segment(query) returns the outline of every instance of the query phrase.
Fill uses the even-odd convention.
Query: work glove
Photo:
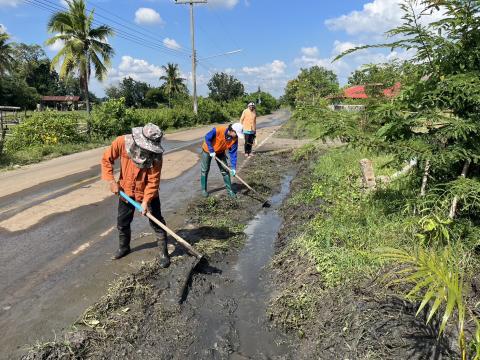
[[[235,169],[231,169],[231,176],[235,177],[236,175],[236,170]]]
[[[215,158],[216,154],[215,152],[212,152],[208,154],[210,155],[212,159]]]

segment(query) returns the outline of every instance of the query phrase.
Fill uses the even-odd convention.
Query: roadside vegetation
[[[455,345],[448,350],[463,359],[479,359],[478,269],[478,247],[480,243],[479,212],[478,144],[480,103],[478,98],[480,55],[480,4],[476,1],[422,1],[423,10],[419,11],[412,1],[405,1],[402,5],[404,23],[388,33],[398,40],[381,46],[416,50],[413,59],[407,63],[367,66],[351,76],[351,80],[373,85],[367,91],[369,99],[362,101],[365,111],[353,113],[329,110],[326,100],[315,97],[315,89],[305,94],[299,85],[303,80],[301,76],[288,85],[295,109],[289,128],[295,137],[311,137],[315,141],[298,156],[311,158],[310,171],[289,202],[285,213],[290,216],[292,207],[304,212],[293,240],[276,259],[277,266],[283,267],[292,253],[307,257],[320,277],[320,284],[311,287],[319,296],[312,296],[308,282],[298,291],[286,286],[282,295],[273,301],[272,313],[277,323],[310,338],[316,336],[306,324],[304,318],[318,319],[317,311],[332,311],[331,321],[335,321],[335,310],[322,308],[328,297],[335,293],[345,295],[344,289],[366,286],[365,279],[374,279],[376,296],[393,292],[402,295],[414,305],[413,314],[434,330],[435,336],[453,338]],[[366,158],[373,161],[377,186],[369,191],[362,186],[359,160]],[[372,349],[383,358],[392,356],[375,337],[382,333],[370,330],[371,349],[359,347],[356,356],[367,356]],[[341,140],[345,145],[320,156],[311,150],[315,142],[330,138]],[[387,80],[394,78],[402,82],[401,93],[389,99],[381,94]],[[422,18],[435,11],[445,12],[441,20],[428,24]],[[328,324],[322,331],[342,331]],[[352,309],[367,324],[367,315]],[[317,346],[329,346],[327,341],[317,341]],[[342,56],[369,46],[346,51]]]
[[[94,28],[94,12],[88,12],[84,0],[71,0],[64,11],[53,14],[46,25],[52,37],[46,40],[46,46],[63,42],[63,48],[50,60],[41,46],[13,42],[11,35],[0,32],[0,106],[14,106],[22,108],[17,117],[20,124],[11,116],[5,118],[0,128],[0,168],[36,162],[43,159],[108,144],[112,137],[129,132],[131,128],[150,122],[157,124],[164,130],[192,127],[203,124],[228,122],[239,117],[249,101],[258,101],[257,115],[266,115],[278,108],[277,100],[270,94],[260,91],[247,94],[242,83],[232,76],[224,73],[216,73],[208,83],[209,95],[198,99],[198,114],[194,114],[192,108],[193,100],[186,85],[186,79],[182,78],[178,64],[168,63],[162,67],[164,74],[158,78],[160,86],[155,86],[127,77],[107,88],[105,98],[99,99],[89,91],[89,82],[91,75],[102,81],[106,78],[114,50],[108,43],[108,38],[116,35],[112,29],[104,24]],[[80,96],[79,110],[71,102],[61,105],[71,111],[65,112],[56,111],[56,105],[49,105],[53,109],[37,112],[42,96]]]

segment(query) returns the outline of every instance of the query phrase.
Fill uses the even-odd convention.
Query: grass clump
[[[386,156],[375,156],[347,148],[333,149],[313,163],[311,171],[307,176],[309,180],[304,187],[291,198],[291,204],[311,204],[321,200],[323,204],[313,219],[306,224],[304,234],[295,240],[301,250],[314,259],[316,268],[322,276],[326,287],[332,287],[361,276],[372,273],[380,267],[383,263],[374,252],[375,248],[406,246],[412,228],[406,225],[415,220],[392,206],[378,206],[378,203],[388,200],[389,203],[395,200],[391,192],[379,192],[367,195],[362,189],[359,177],[359,160],[366,157],[371,158],[376,166],[376,174],[381,175],[393,172],[387,165],[390,159]],[[394,196],[403,197],[402,191],[396,191]]]

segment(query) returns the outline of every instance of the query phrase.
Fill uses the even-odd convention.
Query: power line
[[[156,40],[157,39],[157,35],[149,30],[132,23],[132,22],[121,17],[113,13],[97,4],[92,2],[93,1],[89,1],[95,8],[96,9],[100,9],[106,13],[118,19],[127,24],[130,24],[141,30],[136,30],[114,21],[115,20],[110,20],[112,21],[120,25],[120,26],[124,26],[143,35],[144,35]],[[192,50],[188,48],[172,49],[167,46],[164,46],[167,48],[171,50],[180,51],[188,54]]]
[[[130,31],[133,31],[133,34],[115,27],[110,24],[110,26],[118,32],[128,35],[137,39],[141,41],[147,41],[150,43],[165,49],[166,51],[173,52],[178,52],[188,54],[184,50],[178,49],[173,49],[167,46],[162,43],[157,43],[158,40],[157,37],[154,37],[154,41],[149,40],[145,40],[143,37],[148,36],[143,33],[126,25],[107,17],[96,11],[95,12],[97,16],[125,28],[130,29]],[[54,2],[50,0],[36,0],[40,2],[42,1],[48,4],[53,7],[57,10],[61,11],[65,11],[65,8],[62,7]],[[97,9],[89,9],[87,6],[86,9],[89,13],[90,12]],[[99,24],[99,21],[95,20],[93,21]],[[152,38],[149,34],[148,37]],[[123,20],[127,22],[129,21]]]
[[[146,41],[145,39],[138,37],[138,36],[111,26],[112,30],[114,30],[116,36],[123,39],[144,47],[167,54],[183,58],[188,58],[190,57],[182,52],[171,49],[162,44],[157,43],[150,41]],[[33,6],[44,10],[50,13],[50,14],[54,14],[59,11],[65,12],[65,8],[58,5],[47,0],[24,0],[24,2]],[[94,19],[93,22],[96,25],[105,25]]]

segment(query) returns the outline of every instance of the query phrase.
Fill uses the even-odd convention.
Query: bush
[[[91,122],[90,124],[92,133],[101,137],[106,138],[130,132],[131,128],[139,125],[138,119],[134,116],[134,110],[126,108],[124,97],[119,99],[111,99],[97,106],[95,106],[91,115]]]
[[[137,123],[140,126],[149,123],[157,124],[161,129],[165,129],[173,127],[174,121],[173,117],[171,115],[172,109],[161,108],[159,109],[136,109],[132,111],[132,116],[134,117],[136,125]]]
[[[209,98],[199,98],[198,104],[198,108],[197,123],[202,124],[227,122],[230,120],[231,116],[222,104]]]
[[[14,128],[10,137],[8,137],[6,144],[6,152],[12,152],[36,145],[51,145],[71,143],[78,143],[86,140],[86,136],[80,133],[80,126],[86,122],[85,115],[75,112],[66,112],[46,111],[48,112],[33,113],[32,116]]]

